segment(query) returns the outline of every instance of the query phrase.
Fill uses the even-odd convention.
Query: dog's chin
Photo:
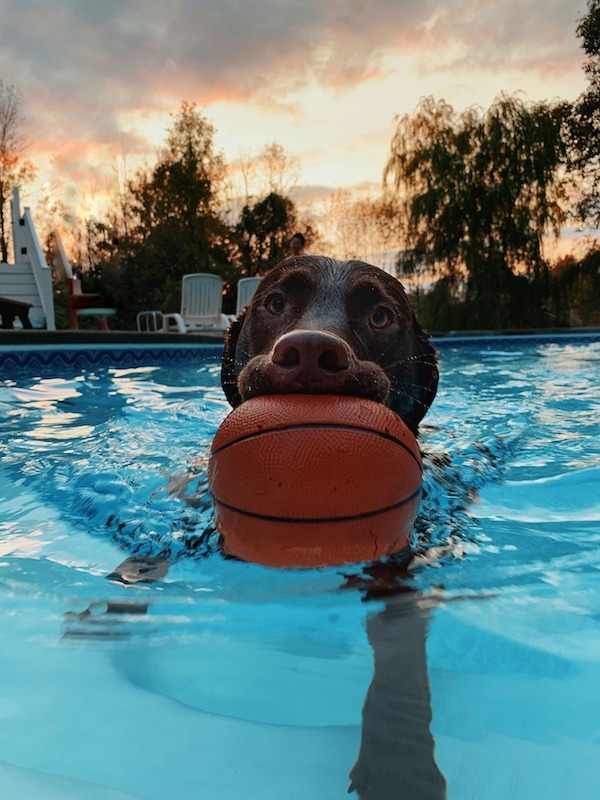
[[[241,372],[237,382],[239,395],[242,402],[257,396],[280,394],[325,394],[360,397],[384,404],[388,401],[391,386],[387,375],[376,365],[369,362],[360,362],[360,368],[331,374],[319,379],[304,375],[294,375],[285,370],[281,370],[271,363],[266,363],[260,359],[254,359]]]

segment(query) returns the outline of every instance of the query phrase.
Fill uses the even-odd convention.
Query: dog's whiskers
[[[409,399],[413,405],[426,410],[429,410],[430,406],[429,404],[425,402],[414,396],[413,392],[405,391],[400,387],[396,386],[395,389],[396,394]],[[412,385],[419,389],[426,388],[421,385],[417,384],[407,384]]]
[[[421,354],[416,354],[397,359],[393,361],[381,365],[384,370],[393,368],[400,365],[413,364],[420,364],[431,367],[437,367],[437,360]]]

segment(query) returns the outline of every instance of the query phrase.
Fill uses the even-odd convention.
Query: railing
[[[26,255],[30,263],[46,321],[46,330],[55,330],[54,305],[52,281],[52,272],[46,261],[37,236],[29,208],[24,208]]]
[[[22,217],[20,211],[19,191],[15,188],[13,192],[12,207],[11,211],[14,255],[14,264],[0,264],[0,293],[12,299],[30,303],[32,307],[30,316],[41,313],[45,319],[46,330],[55,330],[54,302],[53,298],[52,273],[47,263],[40,245],[29,209],[25,209]]]

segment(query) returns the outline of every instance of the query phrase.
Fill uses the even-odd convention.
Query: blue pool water
[[[374,578],[361,566],[315,570],[273,570],[221,557],[202,495],[205,450],[228,409],[219,387],[219,348],[126,352],[119,349],[0,352],[0,612],[3,626],[0,665],[0,797],[34,800],[117,798],[238,800],[331,800],[348,797],[349,774],[368,800],[442,798],[445,782],[450,800],[590,800],[600,797],[600,415],[600,337],[505,338],[439,342],[441,389],[421,431],[427,459],[426,492],[416,530],[416,555],[409,582],[414,592],[366,599]],[[121,562],[134,555],[169,560],[170,568],[159,582],[128,587],[106,579]]]

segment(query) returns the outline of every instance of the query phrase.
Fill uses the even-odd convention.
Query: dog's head
[[[435,397],[438,381],[437,358],[428,336],[417,321],[401,284],[394,278],[378,268],[359,261],[337,261],[326,257],[302,256],[289,258],[273,269],[262,281],[246,311],[231,326],[226,336],[221,378],[226,397],[233,407],[250,397],[263,394],[300,392],[355,395],[383,402],[398,414],[414,433]]]

